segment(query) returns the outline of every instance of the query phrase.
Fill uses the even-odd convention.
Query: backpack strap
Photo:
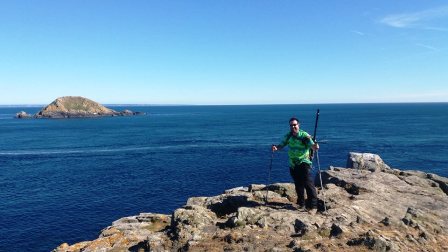
[[[295,136],[290,132],[289,132],[287,137],[286,142],[289,142],[290,138],[294,138],[302,142],[302,145],[303,143],[306,147],[307,144],[307,140],[308,142],[310,138],[304,137],[300,138],[296,136]]]

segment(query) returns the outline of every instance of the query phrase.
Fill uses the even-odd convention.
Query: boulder
[[[384,162],[378,155],[369,153],[362,153],[350,152],[348,156],[347,164],[347,168],[351,168],[361,170],[376,171],[380,171],[389,170],[390,168],[389,166],[384,163]]]
[[[201,206],[193,205],[177,209],[173,214],[172,218],[171,229],[171,236],[178,242],[176,243],[184,244],[191,241],[197,241],[203,239],[212,235],[214,230],[216,230],[216,225],[217,217],[215,213]]]

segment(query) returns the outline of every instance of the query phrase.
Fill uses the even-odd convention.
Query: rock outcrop
[[[29,114],[28,115],[25,111],[21,111],[15,114],[17,115],[14,117],[21,119],[25,119],[32,118],[33,116]]]
[[[384,171],[390,169],[390,167],[384,163],[384,162],[378,155],[369,153],[360,153],[350,152],[347,161],[347,167],[355,169],[367,170],[371,171],[375,171],[379,170]]]
[[[349,153],[349,168],[332,167],[328,170],[322,172],[323,188],[319,188],[319,212],[315,214],[299,209],[295,202],[294,185],[287,183],[280,183],[269,185],[253,185],[226,190],[223,194],[211,197],[194,197],[189,199],[183,207],[175,210],[171,216],[149,213],[120,219],[102,231],[98,239],[70,245],[64,243],[54,250],[55,252],[70,251],[368,251],[448,251],[448,213],[447,178],[416,171],[403,171],[386,166],[379,156],[372,154]]]
[[[33,116],[35,118],[73,118],[92,117],[115,116],[123,116],[140,115],[145,114],[140,112],[133,112],[129,110],[125,110],[121,112],[116,111],[108,108],[100,104],[84,97],[68,96],[58,98],[54,101],[45,107]],[[22,111],[15,116],[18,118],[25,118],[26,113]]]

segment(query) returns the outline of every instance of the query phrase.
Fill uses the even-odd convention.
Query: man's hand
[[[319,148],[319,146],[317,142],[315,143],[311,146],[311,147],[313,151],[317,151]]]
[[[278,150],[277,146],[276,145],[272,145],[272,151],[274,152]]]

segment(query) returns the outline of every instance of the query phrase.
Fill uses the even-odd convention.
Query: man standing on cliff
[[[298,198],[297,203],[301,209],[302,208],[307,207],[311,213],[316,213],[317,209],[317,192],[311,177],[311,168],[312,162],[310,159],[310,149],[316,151],[319,149],[319,145],[313,141],[310,135],[306,132],[300,129],[300,124],[297,118],[294,117],[289,120],[290,131],[284,137],[281,143],[277,145],[272,145],[272,151],[280,150],[287,146],[288,150],[290,173],[294,181],[296,193]],[[307,201],[305,205],[304,192],[306,188]]]

